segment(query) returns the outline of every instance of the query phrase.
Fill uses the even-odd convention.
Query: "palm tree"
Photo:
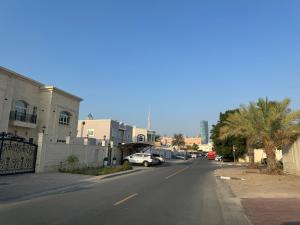
[[[294,142],[300,134],[300,110],[292,112],[289,107],[290,103],[290,99],[285,99],[282,101],[267,101],[269,100],[260,98],[257,103],[250,103],[249,106],[242,106],[238,112],[230,115],[229,116],[221,133],[223,138],[228,134],[235,135],[244,135],[247,139],[247,145],[249,142],[249,146],[253,147],[257,144],[261,144],[266,153],[267,157],[268,172],[271,173],[277,171],[276,153],[276,149],[280,149],[285,146]]]
[[[172,145],[175,146],[181,147],[185,145],[185,140],[183,134],[179,133],[180,134],[174,134],[172,142]]]
[[[229,114],[227,118],[224,122],[225,125],[220,128],[220,139],[224,140],[228,138],[233,136],[235,137],[239,137],[243,136],[246,140],[246,145],[248,153],[250,164],[253,165],[254,163],[254,148],[258,145],[259,139],[259,137],[256,130],[255,124],[256,124],[255,120],[256,116],[255,117],[256,109],[256,105],[255,103],[251,103],[247,106],[242,105],[239,110]]]

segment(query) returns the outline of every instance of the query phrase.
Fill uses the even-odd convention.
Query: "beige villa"
[[[38,133],[46,133],[51,142],[66,142],[66,137],[76,138],[79,106],[82,99],[55,87],[45,85],[8,69],[0,67],[0,132],[7,132],[24,138],[33,143],[37,143]]]

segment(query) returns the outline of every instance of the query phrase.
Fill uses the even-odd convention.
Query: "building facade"
[[[155,137],[156,133],[155,131],[143,128],[141,128],[133,127],[132,140],[135,143],[149,143],[154,145],[155,141]]]
[[[76,138],[79,106],[82,99],[78,97],[52,86],[47,86],[8,69],[0,67],[0,132],[12,133],[13,134],[19,136],[32,143],[37,143],[38,133],[43,133],[48,136],[49,140],[52,142],[66,142],[67,137],[72,138]]]
[[[209,140],[208,122],[209,121],[201,121],[200,124],[200,136],[202,140],[203,145],[204,144],[208,144]]]
[[[185,147],[188,146],[192,146],[194,144],[198,145],[198,146],[202,144],[202,139],[199,137],[185,137],[184,139],[185,143]],[[160,141],[162,146],[164,146],[171,147],[172,145],[173,138],[172,137],[164,136],[162,136]]]
[[[117,146],[121,144],[131,143],[132,141],[132,135],[133,127],[129,125],[110,119],[98,119],[86,118],[88,119],[78,121],[78,130],[77,137],[82,138],[95,138],[98,144],[102,143],[103,140],[108,140]]]
[[[202,141],[200,137],[185,137],[185,145],[188,146],[192,146],[193,144],[200,145],[202,144]]]

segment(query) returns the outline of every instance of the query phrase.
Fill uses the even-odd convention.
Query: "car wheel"
[[[145,161],[146,162],[143,162],[144,167],[149,167],[149,162]]]

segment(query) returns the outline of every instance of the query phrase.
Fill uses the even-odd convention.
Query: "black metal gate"
[[[1,133],[0,136],[0,175],[35,172],[35,168],[37,151],[37,145],[27,142],[24,138],[14,136],[10,134],[5,133]]]

